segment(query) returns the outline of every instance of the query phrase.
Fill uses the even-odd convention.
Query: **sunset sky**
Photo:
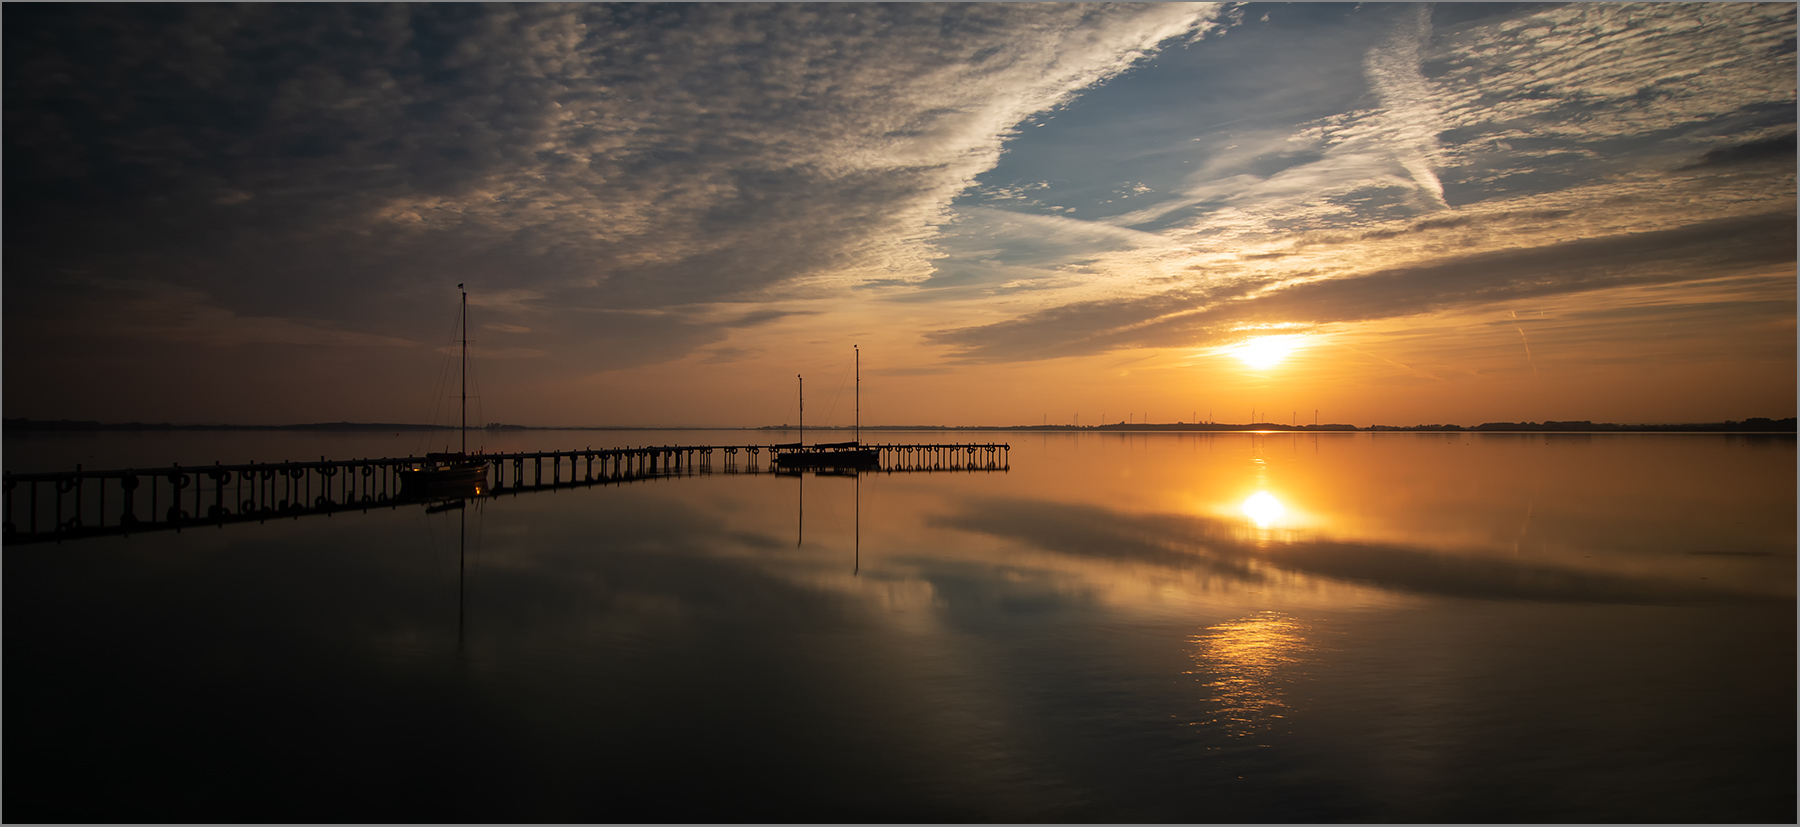
[[[468,285],[479,420],[535,425],[761,425],[795,421],[795,375],[806,376],[808,424],[850,424],[852,345],[861,345],[864,424],[1054,424],[1205,419],[1398,424],[1542,420],[1681,422],[1795,415],[1796,62],[1794,4],[1266,4],[1128,5],[5,5],[4,11],[4,416],[188,423],[426,422],[439,405],[461,281]]]

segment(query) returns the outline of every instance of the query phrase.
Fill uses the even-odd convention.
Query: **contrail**
[[[1515,328],[1520,333],[1527,357],[1528,361],[1532,368],[1534,376],[1534,381],[1538,381],[1540,377],[1537,370],[1529,347],[1529,343],[1525,333],[1522,327],[1515,324]],[[1517,319],[1517,312],[1512,310],[1511,314],[1513,319]]]
[[[1432,103],[1431,92],[1420,69],[1421,49],[1431,36],[1430,5],[1420,4],[1410,10],[1413,16],[1410,25],[1402,23],[1385,43],[1370,52],[1365,61],[1365,71],[1392,124],[1388,129],[1397,159],[1419,188],[1437,207],[1447,208],[1443,185],[1433,169],[1439,146],[1436,138],[1440,117]]]
[[[1418,369],[1404,363],[1339,342],[1329,342],[1335,345],[1352,351],[1402,368],[1414,375],[1436,381],[1440,378],[1427,372]]]

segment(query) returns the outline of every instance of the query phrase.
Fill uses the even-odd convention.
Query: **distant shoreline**
[[[862,426],[864,431],[998,431],[1021,432],[1295,432],[1299,433],[1352,432],[1515,433],[1796,433],[1796,418],[1772,419],[1757,417],[1740,421],[1668,424],[1621,424],[1584,421],[1492,422],[1474,426],[1439,424],[1410,426],[1325,424],[1321,425],[1283,425],[1276,423],[1226,424],[1211,423],[1117,424],[1090,426],[1057,425],[971,426],[894,425]],[[322,431],[357,432],[455,431],[456,426],[391,423],[359,423],[347,422],[271,425],[125,423],[17,418],[0,421],[6,434],[29,432],[172,431]],[[494,423],[471,431],[797,431],[791,426],[729,427],[689,426],[526,426]],[[853,430],[852,426],[813,426],[806,430],[840,432]]]

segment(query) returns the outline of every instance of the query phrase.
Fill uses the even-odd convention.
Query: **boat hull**
[[[483,493],[487,488],[487,468],[485,463],[459,463],[450,465],[404,469],[398,472],[402,496],[417,497],[473,496]]]
[[[808,450],[794,451],[777,455],[774,461],[778,467],[791,468],[876,468],[879,463],[879,451],[875,449],[845,449],[841,450]]]

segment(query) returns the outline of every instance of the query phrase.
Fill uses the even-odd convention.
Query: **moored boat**
[[[461,450],[454,452],[428,453],[424,459],[398,471],[402,496],[429,498],[477,496],[487,488],[487,462],[477,454],[472,456],[467,450],[467,369],[468,365],[467,310],[467,292],[462,291],[459,325],[461,336]],[[458,283],[459,290],[465,285]]]
[[[879,449],[862,446],[857,441],[839,443],[819,444],[807,446],[796,443],[771,446],[779,451],[774,460],[778,466],[816,468],[873,468],[879,464]]]
[[[477,496],[485,491],[487,486],[487,464],[485,460],[458,452],[426,454],[425,459],[398,471],[402,496],[434,498],[448,497]]]
[[[863,446],[860,441],[860,349],[854,348],[856,356],[856,439],[848,442],[815,444],[810,446],[804,445],[804,408],[803,377],[800,381],[800,441],[770,446],[775,452],[774,462],[778,468],[809,468],[854,469],[875,468],[879,466],[880,449]]]

